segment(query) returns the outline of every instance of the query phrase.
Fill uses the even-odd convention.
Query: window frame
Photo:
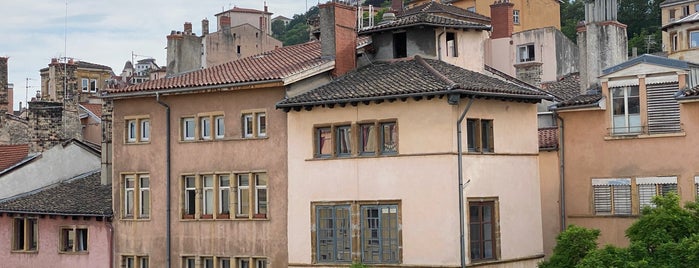
[[[641,119],[642,108],[640,87],[637,85],[633,85],[629,86],[608,88],[610,99],[611,135],[634,135],[641,134],[643,129]],[[623,114],[617,114],[618,112],[615,101],[620,99],[623,100]],[[622,126],[617,126],[616,120],[619,116],[623,116],[622,118],[624,122]],[[613,92],[617,90],[622,90],[622,96],[619,97]],[[632,99],[635,99],[637,107],[630,107],[632,103]],[[634,122],[636,117],[638,121],[637,125],[632,123],[632,116]],[[639,111],[636,113],[631,113],[631,109],[635,109]],[[635,97],[631,94],[633,90],[637,91]]]
[[[679,36],[678,33],[673,33],[670,35],[671,43],[671,52],[675,52],[679,50],[678,47],[679,42],[678,37]]]
[[[205,117],[198,117],[200,129],[200,133],[199,133],[202,140],[211,140],[212,138],[212,121],[210,117],[203,116]]]
[[[688,48],[692,49],[693,48],[699,48],[699,30],[692,30],[687,33],[688,38]],[[696,37],[696,40],[694,40],[694,37]]]
[[[446,46],[446,56],[451,57],[457,57],[459,56],[458,49],[458,36],[456,32],[448,31],[447,31],[445,36]]]
[[[468,243],[469,258],[473,263],[496,260],[500,259],[500,247],[499,224],[499,202],[498,198],[493,197],[491,198],[468,198],[468,221],[469,245]],[[484,215],[485,208],[489,208],[491,210],[490,217],[487,222]],[[491,231],[487,233],[490,235],[490,240],[484,239],[486,226],[488,224]],[[475,258],[473,254],[474,244],[478,247],[479,256]],[[490,245],[491,256],[486,256],[485,254],[488,241]],[[472,217],[474,208],[478,209],[478,217],[475,221]],[[478,236],[474,235],[474,230],[478,231]],[[476,226],[479,228],[472,228]]]
[[[13,217],[12,238],[12,243],[11,248],[12,252],[16,252],[35,253],[39,251],[39,225],[37,217]]]
[[[129,268],[148,268],[149,266],[149,256],[147,255],[122,255],[121,257],[121,261],[122,263],[120,267]],[[133,265],[129,266],[129,261]]]
[[[218,116],[214,116],[214,134],[216,139],[223,139],[225,136],[225,117],[222,115],[216,115]]]
[[[267,219],[269,212],[269,180],[268,173],[263,171],[252,171],[254,172],[210,173],[193,173],[180,175],[182,179],[181,186],[182,191],[181,214],[183,220],[194,220]],[[206,197],[211,193],[211,213],[207,212]],[[206,186],[205,180],[210,177],[212,181],[212,186]],[[241,178],[247,178],[247,184],[241,186]],[[228,186],[222,184],[224,177],[228,182]],[[224,204],[229,211],[223,211]],[[187,181],[195,183],[192,187]],[[263,177],[265,184],[260,184]],[[264,196],[259,192],[264,191]],[[189,199],[192,195],[193,201]]]
[[[513,10],[513,24],[515,25],[519,25],[520,23],[520,10]]]
[[[81,81],[81,91],[84,92],[89,92],[90,83],[88,78],[82,78]]]
[[[522,63],[535,62],[536,60],[536,47],[534,43],[529,43],[525,44],[522,44],[517,46],[517,51],[516,49],[517,57],[517,63]],[[524,54],[526,54],[526,58],[523,58]]]
[[[380,120],[366,120],[355,122],[341,122],[329,124],[319,124],[313,126],[313,159],[319,159],[367,157],[392,156],[399,154],[399,127],[396,119],[382,119]],[[390,126],[391,130],[392,149],[388,149],[385,137],[386,126]],[[339,141],[342,136],[347,138],[347,150],[343,152],[343,146]],[[343,132],[347,132],[349,136],[343,136]],[[366,146],[375,148],[370,149]],[[329,148],[329,151],[324,148]]]
[[[250,110],[242,111],[241,118],[241,124],[242,138],[247,139],[253,139],[266,138],[268,135],[268,118],[266,110],[255,109],[257,110]]]
[[[59,253],[78,253],[87,254],[89,251],[89,237],[88,226],[83,226],[74,225],[70,226],[61,226],[59,229]],[[77,241],[84,241],[84,248],[79,248]],[[72,232],[72,242],[71,237],[70,232]],[[84,239],[79,239],[78,237],[82,238]]]
[[[495,153],[494,144],[494,119],[467,118],[466,123],[466,141],[468,153]]]
[[[124,135],[124,144],[141,144],[150,142],[151,127],[149,115],[136,115],[134,116],[125,116],[124,119],[125,124]]]
[[[596,178],[591,180],[591,190],[592,194],[591,199],[591,208],[594,215],[626,216],[633,215],[633,210],[632,195],[633,191],[631,182],[631,178]],[[605,199],[603,195],[609,195],[609,197]],[[600,203],[605,200],[609,202]],[[623,207],[628,203],[628,207]]]
[[[97,92],[99,88],[98,87],[97,80],[95,79],[90,79],[90,93],[95,93]]]
[[[654,207],[656,206],[652,202],[653,197],[659,195],[664,196],[671,191],[674,191],[678,195],[678,185],[676,176],[665,176],[663,177],[637,177],[635,180],[636,188],[636,192],[638,196],[638,205],[639,211],[643,209],[644,206]],[[648,197],[648,190],[653,191]]]
[[[195,117],[183,117],[181,120],[181,134],[180,136],[182,141],[194,141],[196,138],[196,122]],[[190,131],[190,125],[191,127],[191,134]]]
[[[151,199],[150,176],[148,173],[123,173],[120,175],[121,179],[121,197],[120,208],[121,220],[149,220],[150,216],[152,197]],[[144,179],[147,180],[148,185],[144,187],[142,184]],[[133,186],[129,187],[129,181],[132,181]],[[144,201],[145,194],[149,197]],[[129,214],[129,204],[131,207]]]

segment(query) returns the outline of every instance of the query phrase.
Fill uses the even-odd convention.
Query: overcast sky
[[[30,78],[28,92],[31,99],[40,88],[39,69],[47,67],[52,58],[67,56],[79,60],[110,66],[117,75],[121,73],[126,61],[131,59],[132,52],[138,55],[155,58],[158,65],[164,65],[166,58],[166,36],[173,30],[183,30],[184,21],[192,22],[194,32],[201,35],[201,19],[209,18],[211,31],[215,31],[215,14],[234,6],[262,10],[264,5],[264,0],[120,0],[67,0],[67,17],[66,16],[66,0],[0,0],[0,9],[3,13],[0,17],[0,56],[9,57],[9,82],[14,84],[14,108],[18,109],[20,101],[25,104],[26,78]],[[294,15],[305,12],[307,4],[311,6],[317,4],[319,0],[266,0],[273,17],[280,15],[290,18]]]

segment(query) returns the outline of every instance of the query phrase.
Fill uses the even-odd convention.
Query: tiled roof
[[[687,23],[694,23],[699,21],[699,13],[694,13],[692,14],[677,20],[671,22],[667,24],[662,26],[663,31],[664,30],[668,28],[673,26],[682,24]]]
[[[679,91],[676,96],[677,99],[695,99],[699,98],[699,85],[692,88],[686,88]]]
[[[19,144],[15,145],[0,145],[0,172],[18,163],[23,159],[28,156],[29,150],[29,144]]]
[[[216,16],[229,12],[250,13],[261,14],[272,14],[272,13],[254,9],[245,8],[233,7],[234,8],[215,14],[215,16]]]
[[[119,93],[128,93],[180,88],[211,86],[250,82],[260,82],[278,80],[314,68],[331,61],[330,59],[321,59],[321,49],[320,42],[315,41],[307,43],[279,48],[265,53],[229,62],[177,76],[154,80],[120,89],[109,89],[108,94]]]
[[[547,82],[542,83],[541,87],[544,91],[548,92],[553,95],[559,100],[563,101],[568,100],[580,95],[580,73],[572,73],[558,79],[557,81]]]
[[[103,65],[93,63],[82,61],[77,61],[78,68],[82,68],[97,69],[107,70],[111,71],[112,69],[111,67]]]
[[[558,128],[556,127],[551,127],[547,128],[542,128],[538,129],[538,136],[539,148],[542,149],[554,149],[558,147]]]
[[[423,96],[441,96],[453,93],[462,95],[509,100],[516,100],[536,102],[549,97],[535,91],[480,73],[464,69],[438,60],[424,59],[419,56],[415,57],[383,62],[377,62],[346,74],[327,84],[300,95],[283,100],[278,103],[276,107],[286,109],[304,107],[308,108],[319,105],[327,105],[374,101]]]
[[[82,103],[80,103],[80,107],[81,106],[88,110],[92,113],[99,118],[101,118],[102,112],[102,105],[100,104]]]
[[[400,17],[403,17],[413,15],[420,13],[427,13],[444,15],[450,17],[459,18],[473,21],[478,22],[485,24],[490,24],[491,20],[489,17],[451,5],[452,4],[444,4],[434,1],[430,1],[412,8],[404,11]]]
[[[0,202],[0,212],[14,212],[38,214],[71,215],[82,216],[112,216],[111,202],[112,198],[111,185],[101,185],[100,172],[95,172],[86,176],[75,178],[69,181],[63,182],[14,198]]]
[[[594,105],[601,100],[603,96],[598,92],[594,93],[591,93],[580,95],[564,101],[556,103],[554,106],[554,110],[565,108],[569,108],[584,107]]]
[[[660,3],[660,7],[663,7],[680,3],[685,2],[687,2],[688,3],[693,1],[689,0],[667,0]]]
[[[492,28],[488,25],[481,23],[472,22],[461,19],[456,19],[428,13],[418,13],[413,15],[397,18],[396,20],[370,27],[363,28],[358,34],[364,34],[383,31],[416,26],[422,26],[445,27],[461,29],[489,30]]]

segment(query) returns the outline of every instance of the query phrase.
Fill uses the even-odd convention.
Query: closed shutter
[[[613,191],[614,215],[631,215],[631,185],[613,185]]]
[[[646,85],[647,90],[648,126],[649,134],[654,134],[678,132],[680,131],[679,103],[675,100],[674,95],[679,89],[678,83],[674,83],[652,84]]]
[[[611,205],[611,186],[607,185],[593,185],[594,202],[594,206],[595,214],[612,214]]]
[[[645,206],[655,207],[653,206],[655,205],[651,203],[652,199],[656,194],[656,185],[654,184],[645,184],[641,185],[638,185],[639,199],[639,204],[641,208]]]

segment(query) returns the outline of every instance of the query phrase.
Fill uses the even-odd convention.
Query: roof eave
[[[131,92],[124,92],[109,94],[100,97],[106,99],[118,99],[139,97],[154,96],[157,94],[162,94],[193,93],[204,90],[219,89],[233,87],[246,86],[258,84],[275,83],[283,83],[285,79],[273,79],[267,80],[246,82],[232,83],[213,85],[206,86],[188,87],[165,88],[159,89],[147,90]]]
[[[11,210],[0,209],[0,213],[7,213],[22,214],[41,215],[45,215],[66,216],[89,217],[112,217],[114,213],[105,214],[107,213],[87,213],[65,212],[43,212],[33,211],[13,210],[9,209]]]
[[[461,29],[465,29],[484,30],[488,31],[492,29],[492,27],[483,25],[483,26],[474,25],[472,26],[464,26],[446,25],[442,25],[434,23],[426,23],[420,22],[422,23],[418,23],[393,27],[388,27],[361,31],[357,34],[367,34],[392,30],[408,28],[418,26],[422,26],[443,27]]]

